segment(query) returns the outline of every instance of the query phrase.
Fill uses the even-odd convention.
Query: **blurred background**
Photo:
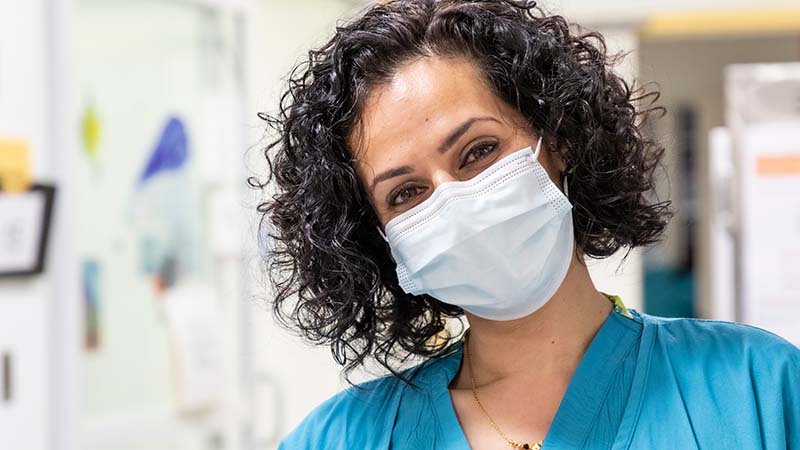
[[[310,47],[324,43],[338,21],[356,13],[369,2],[353,0],[0,0],[0,448],[12,450],[268,450],[317,404],[345,386],[327,348],[310,348],[276,327],[265,304],[270,295],[261,273],[261,259],[267,250],[256,241],[256,205],[265,194],[246,187],[245,178],[267,174],[261,150],[264,126],[255,113],[275,109],[286,75]],[[628,52],[616,70],[630,80],[658,83],[668,115],[646,131],[662,139],[668,150],[658,196],[673,199],[677,213],[662,244],[630,255],[622,267],[620,257],[589,264],[596,282],[603,291],[620,294],[628,305],[650,314],[740,321],[769,329],[800,345],[800,21],[798,0],[649,0],[547,0],[540,3],[545,9],[604,34],[612,50]]]

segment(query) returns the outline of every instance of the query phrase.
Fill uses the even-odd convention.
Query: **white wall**
[[[85,447],[77,445],[81,399],[79,379],[83,306],[81,302],[76,246],[72,227],[76,221],[75,204],[75,162],[79,155],[78,143],[79,115],[76,107],[79,94],[74,71],[73,24],[78,4],[72,0],[0,0],[0,134],[26,138],[31,144],[34,180],[57,184],[55,212],[45,273],[30,279],[0,280],[0,351],[10,351],[14,359],[14,398],[11,404],[0,403],[0,448],[19,450],[72,450]],[[197,436],[198,427],[183,423],[185,430],[151,422],[153,428],[134,430],[144,435],[155,429],[187,437],[180,442],[189,442]],[[239,373],[232,373],[236,378],[225,385],[233,404],[237,399]],[[134,417],[129,420],[109,420],[103,425],[119,425],[129,433]],[[217,276],[237,281],[240,273],[229,270],[233,263]],[[233,341],[227,357],[235,363],[241,361]],[[144,423],[155,415],[175,417],[174,408],[142,418]],[[238,417],[226,417],[232,428],[238,427]],[[233,292],[229,303],[239,304],[238,292]],[[235,322],[237,318],[226,313],[225,321]],[[118,434],[112,437],[113,445],[120,446]],[[241,182],[239,176],[229,184]],[[97,434],[111,433],[107,428]],[[127,439],[128,448],[135,444]]]
[[[11,353],[13,364],[13,396],[10,403],[0,402],[0,447],[27,450],[45,449],[48,443],[50,399],[49,373],[51,369],[48,343],[51,337],[49,325],[49,309],[56,299],[52,297],[53,276],[49,273],[25,279],[0,280],[0,350]],[[24,138],[30,143],[34,179],[39,180],[52,178],[52,163],[47,130],[48,107],[47,103],[46,54],[45,1],[35,0],[20,2],[12,0],[0,0],[0,136]]]
[[[101,141],[95,157],[87,158],[83,150],[76,152],[73,185],[81,195],[73,218],[78,257],[96,260],[100,266],[99,299],[100,344],[92,351],[80,349],[80,373],[79,448],[83,450],[118,448],[127,450],[188,449],[210,448],[212,440],[223,442],[225,449],[238,449],[247,424],[241,344],[242,297],[240,256],[241,234],[238,187],[242,186],[243,90],[239,83],[240,47],[239,30],[231,3],[215,1],[177,2],[120,2],[82,1],[76,6],[74,58],[77,65],[75,91],[79,90],[81,115],[90,102],[101,124]],[[188,243],[179,244],[180,265],[177,283],[161,296],[153,293],[152,278],[141,269],[139,233],[151,225],[179,226]],[[167,117],[178,116],[186,127],[189,158],[180,173],[159,175],[146,186],[134,186]],[[180,293],[198,303],[193,311],[214,309],[216,313],[199,319],[176,308]],[[143,206],[137,221],[130,212]],[[153,198],[170,198],[168,207]],[[200,353],[197,342],[203,342],[206,353]],[[170,188],[169,197],[163,195],[161,188]],[[243,10],[241,17],[253,17]]]

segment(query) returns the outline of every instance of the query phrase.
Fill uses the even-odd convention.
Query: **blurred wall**
[[[49,375],[55,368],[51,345],[58,327],[55,312],[59,307],[59,273],[51,269],[61,262],[53,259],[53,248],[60,244],[58,236],[51,236],[47,265],[48,271],[40,276],[0,280],[0,351],[10,354],[12,361],[12,396],[9,402],[0,401],[0,448],[37,450],[47,448],[52,442],[50,432],[55,426],[54,417],[59,405],[52,399],[55,388]],[[60,160],[53,130],[59,126],[51,123],[57,109],[53,104],[53,66],[50,61],[53,30],[49,21],[54,11],[46,0],[0,0],[0,136],[19,138],[29,141],[31,154],[32,174],[36,181],[53,182]],[[57,209],[55,221],[59,221]]]
[[[711,128],[725,125],[724,69],[728,64],[742,63],[797,61],[800,57],[800,39],[797,34],[773,33],[751,36],[734,36],[647,38],[642,39],[639,55],[642,80],[657,82],[662,94],[660,101],[668,110],[669,114],[658,122],[654,130],[667,147],[665,162],[668,179],[661,178],[660,192],[671,197],[678,215],[670,224],[663,245],[652,250],[648,255],[657,266],[677,266],[685,255],[687,237],[685,228],[678,225],[678,221],[688,213],[679,192],[687,183],[695,183],[697,198],[695,204],[697,220],[695,244],[696,313],[707,318],[711,312],[709,279],[712,263],[709,247],[711,240],[705,225],[710,219],[708,204],[711,187],[708,172],[708,136]],[[693,136],[695,171],[694,175],[685,173],[678,160],[677,147],[679,139],[674,113],[680,107],[691,108],[696,114],[698,122]]]

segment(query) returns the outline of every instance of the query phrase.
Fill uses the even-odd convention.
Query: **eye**
[[[423,187],[415,186],[408,186],[406,187],[402,187],[391,194],[388,202],[390,207],[394,208],[395,207],[402,205],[406,203],[421,193],[424,189]]]
[[[462,168],[486,157],[492,153],[497,149],[496,143],[492,142],[487,142],[478,144],[468,151],[461,166]]]

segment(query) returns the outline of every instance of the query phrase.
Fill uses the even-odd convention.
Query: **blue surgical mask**
[[[534,152],[528,146],[504,157],[470,180],[441,183],[428,199],[387,222],[384,238],[389,243],[400,285],[405,292],[416,295],[427,294],[445,303],[456,305],[477,316],[492,320],[509,320],[524,317],[542,307],[555,293],[565,278],[572,259],[574,242],[571,207],[568,199],[551,180],[538,160],[541,144],[541,137]]]

